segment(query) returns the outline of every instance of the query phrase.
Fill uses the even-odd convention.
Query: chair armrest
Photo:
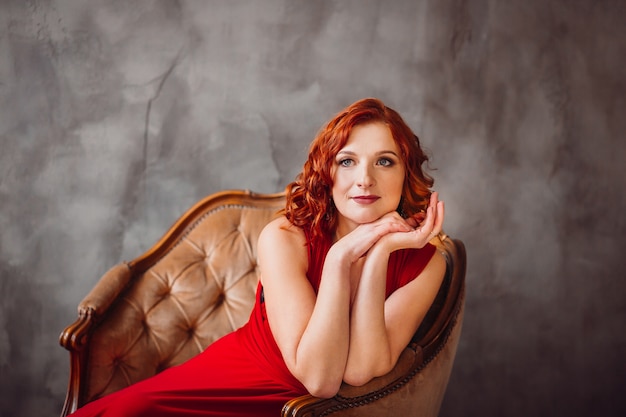
[[[373,379],[363,386],[353,386],[343,383],[339,391],[335,397],[327,399],[322,399],[307,395],[296,398],[286,403],[282,411],[282,417],[311,416],[324,415],[370,403],[388,395],[407,383],[413,376],[418,367],[423,361],[422,349],[418,346],[415,351],[412,347],[406,347],[401,354],[395,367],[388,374]]]
[[[89,293],[80,303],[78,307],[78,319],[61,333],[59,342],[62,346],[71,351],[81,350],[85,342],[85,336],[94,323],[96,319],[102,315],[119,295],[129,282],[132,275],[129,267],[126,263],[122,263],[115,266],[105,273],[94,287]]]
[[[79,303],[78,310],[93,310],[97,316],[103,314],[123,290],[131,279],[131,271],[128,264],[122,263],[113,267],[105,273],[94,287],[83,300]]]
[[[59,343],[70,352],[70,374],[64,407],[61,415],[65,416],[77,409],[80,403],[81,391],[81,381],[84,376],[85,368],[84,364],[85,358],[85,348],[88,343],[88,338],[91,330],[97,321],[97,318],[102,316],[127,285],[132,275],[128,264],[123,263],[115,266],[104,274],[92,290],[81,302],[78,307],[78,319],[64,329],[59,338]]]
[[[396,364],[392,370],[385,375],[373,379],[362,386],[354,386],[343,383],[337,395],[340,399],[351,400],[365,397],[373,397],[378,396],[385,392],[389,392],[394,390],[394,386],[398,386],[404,383],[404,379],[411,374],[412,369],[422,362],[422,350],[418,346],[416,351],[411,347],[407,347],[401,354]]]

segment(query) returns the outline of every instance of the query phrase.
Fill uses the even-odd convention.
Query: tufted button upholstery
[[[92,364],[89,370],[86,398],[92,400],[155,374],[167,368],[179,364],[196,355],[218,338],[242,326],[247,320],[252,309],[257,282],[256,242],[262,228],[276,212],[275,208],[260,208],[233,205],[215,209],[205,214],[188,229],[165,255],[147,270],[137,276],[108,312],[108,317],[93,333],[87,360]]]

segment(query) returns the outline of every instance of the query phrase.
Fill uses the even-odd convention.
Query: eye
[[[389,167],[394,165],[394,161],[388,158],[380,158],[377,163],[379,165],[385,167]]]
[[[340,159],[338,162],[339,165],[343,167],[348,167],[353,165],[354,163],[354,161],[352,159],[348,158],[343,158],[345,159]]]

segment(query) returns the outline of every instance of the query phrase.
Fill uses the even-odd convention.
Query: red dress
[[[74,413],[72,417],[137,417],[141,416],[158,417],[165,416],[242,417],[246,416],[277,417],[286,401],[308,393],[303,385],[289,372],[271,332],[266,318],[262,287],[259,283],[255,304],[248,323],[241,328],[211,344],[205,351],[181,365],[170,368],[150,378],[87,404]],[[387,276],[387,296],[416,277],[430,260],[435,250],[434,246],[428,245],[420,250],[400,250],[391,254]],[[332,242],[328,241],[320,245],[309,245],[309,267],[307,275],[316,292],[319,287],[323,263]]]

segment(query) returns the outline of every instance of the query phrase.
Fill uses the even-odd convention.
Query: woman
[[[336,394],[342,382],[358,386],[391,370],[424,317],[438,290],[445,271],[445,260],[428,242],[441,231],[445,206],[430,189],[434,181],[421,169],[427,159],[417,138],[396,112],[375,99],[364,99],[353,104],[333,118],[314,140],[302,172],[287,188],[287,203],[282,215],[267,225],[259,236],[258,251],[260,278],[255,306],[246,326],[210,345],[204,352],[184,364],[88,404],[73,416],[278,416],[285,401],[308,392],[317,397],[330,397]]]

